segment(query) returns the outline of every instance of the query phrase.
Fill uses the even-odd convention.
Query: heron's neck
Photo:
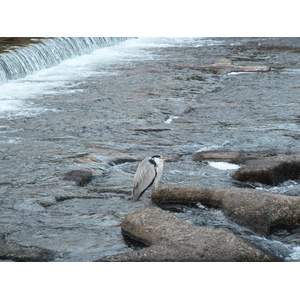
[[[154,186],[157,186],[158,183],[162,174],[163,168],[163,162],[161,161],[156,161],[157,165],[156,171],[157,173],[154,183]]]

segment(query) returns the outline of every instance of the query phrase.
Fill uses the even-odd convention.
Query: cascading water
[[[128,39],[124,37],[58,37],[60,38],[46,39],[41,39],[41,42],[36,44],[32,44],[26,47],[21,47],[17,49],[11,50],[8,53],[0,54],[0,84],[6,83],[10,80],[21,78],[40,70],[46,68],[56,65],[65,60],[75,56],[89,53],[98,48],[111,46]]]

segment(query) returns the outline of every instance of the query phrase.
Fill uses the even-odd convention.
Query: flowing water
[[[30,71],[2,68],[14,59],[0,53],[0,71],[2,83],[0,87],[0,149],[1,161],[0,188],[1,195],[0,232],[4,233],[7,240],[22,245],[46,248],[57,252],[56,261],[92,261],[108,255],[131,251],[133,246],[123,238],[120,228],[121,219],[131,211],[144,205],[140,202],[129,202],[133,175],[140,160],[149,155],[160,154],[173,159],[167,163],[161,181],[165,183],[176,183],[215,188],[229,188],[234,185],[231,175],[239,166],[225,163],[197,163],[190,161],[194,152],[207,150],[252,151],[268,150],[277,151],[299,151],[298,81],[300,65],[298,58],[300,41],[296,39],[208,38],[146,38],[113,40],[107,45],[99,37],[100,44],[90,46],[91,39],[87,39],[77,48],[65,40],[49,39],[42,45],[36,45],[15,51],[12,56],[24,58]],[[220,210],[199,207],[185,207],[179,206],[170,208],[177,216],[195,224],[228,229],[285,259],[294,261],[300,259],[299,230],[264,238],[228,220]],[[239,73],[215,72],[193,69],[193,66],[208,64],[220,57],[226,57],[241,65],[270,65],[272,70],[267,73]],[[88,170],[93,172],[93,180],[83,188],[63,179],[65,173],[75,169]],[[289,181],[277,187],[256,186],[277,193],[300,195],[298,181]],[[52,61],[47,58],[50,50],[61,44],[68,54]],[[33,49],[38,53],[37,57],[32,56]],[[54,56],[62,54],[59,49]]]
[[[31,44],[26,47],[15,47],[0,55],[0,80],[1,96],[0,115],[6,112],[19,111],[28,111],[27,103],[22,102],[23,99],[27,99],[40,93],[45,93],[47,90],[52,89],[51,81],[55,81],[54,85],[58,84],[59,80],[65,81],[64,72],[67,78],[71,79],[73,75],[80,71],[80,69],[72,70],[63,67],[59,67],[61,73],[54,76],[55,70],[51,77],[47,79],[47,70],[46,73],[46,81],[42,77],[43,72],[36,74],[37,71],[46,69],[55,66],[68,59],[75,57],[92,52],[96,49],[103,47],[108,47],[127,39],[125,38],[107,38],[103,37],[93,38],[71,38],[64,37],[53,39],[42,39],[36,44]],[[35,80],[37,81],[34,90],[32,87]],[[25,80],[16,80],[25,77]],[[29,74],[35,74],[34,76],[30,77]],[[82,75],[87,77],[87,74]],[[24,84],[29,81],[29,84]]]

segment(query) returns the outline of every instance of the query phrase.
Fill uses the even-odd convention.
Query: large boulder
[[[290,153],[266,151],[254,152],[246,152],[242,151],[238,152],[230,151],[205,151],[201,152],[198,152],[193,155],[191,159],[196,162],[215,161],[223,161],[243,165],[245,165],[233,174],[233,179],[244,182],[257,182],[269,185],[277,185],[290,179],[298,179],[300,176],[300,153]]]
[[[278,259],[265,252],[249,242],[226,230],[198,226],[190,224],[178,218],[171,213],[163,210],[157,207],[146,207],[132,212],[125,217],[121,225],[123,233],[150,246],[142,249],[118,255],[106,257],[98,261],[190,261],[194,262],[205,261],[225,261],[229,262],[238,261],[273,261]]]
[[[277,185],[281,183],[290,179],[298,179],[300,175],[300,153],[296,153],[294,154],[286,155],[285,154],[267,157],[263,157],[258,159],[248,161],[245,167],[242,168],[235,172],[233,178],[240,181],[251,182],[258,182],[269,185]]]
[[[260,234],[268,236],[276,227],[296,227],[300,226],[300,197],[296,197],[271,193],[252,189],[242,189],[234,188],[226,190],[216,190],[192,186],[168,184],[162,184],[152,191],[152,201],[156,204],[160,205],[165,204],[193,204],[200,203],[206,206],[222,209],[225,215],[239,224],[247,227]]]

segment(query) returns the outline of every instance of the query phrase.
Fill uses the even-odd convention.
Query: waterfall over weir
[[[71,58],[75,56],[89,53],[98,48],[112,46],[129,38],[122,37],[58,37],[60,38],[46,39],[42,39],[40,43],[34,44],[30,44],[26,47],[22,47],[12,50],[7,53],[0,54],[0,84],[6,83],[10,80],[21,78],[33,73],[39,70],[53,66],[58,64],[64,60]]]

